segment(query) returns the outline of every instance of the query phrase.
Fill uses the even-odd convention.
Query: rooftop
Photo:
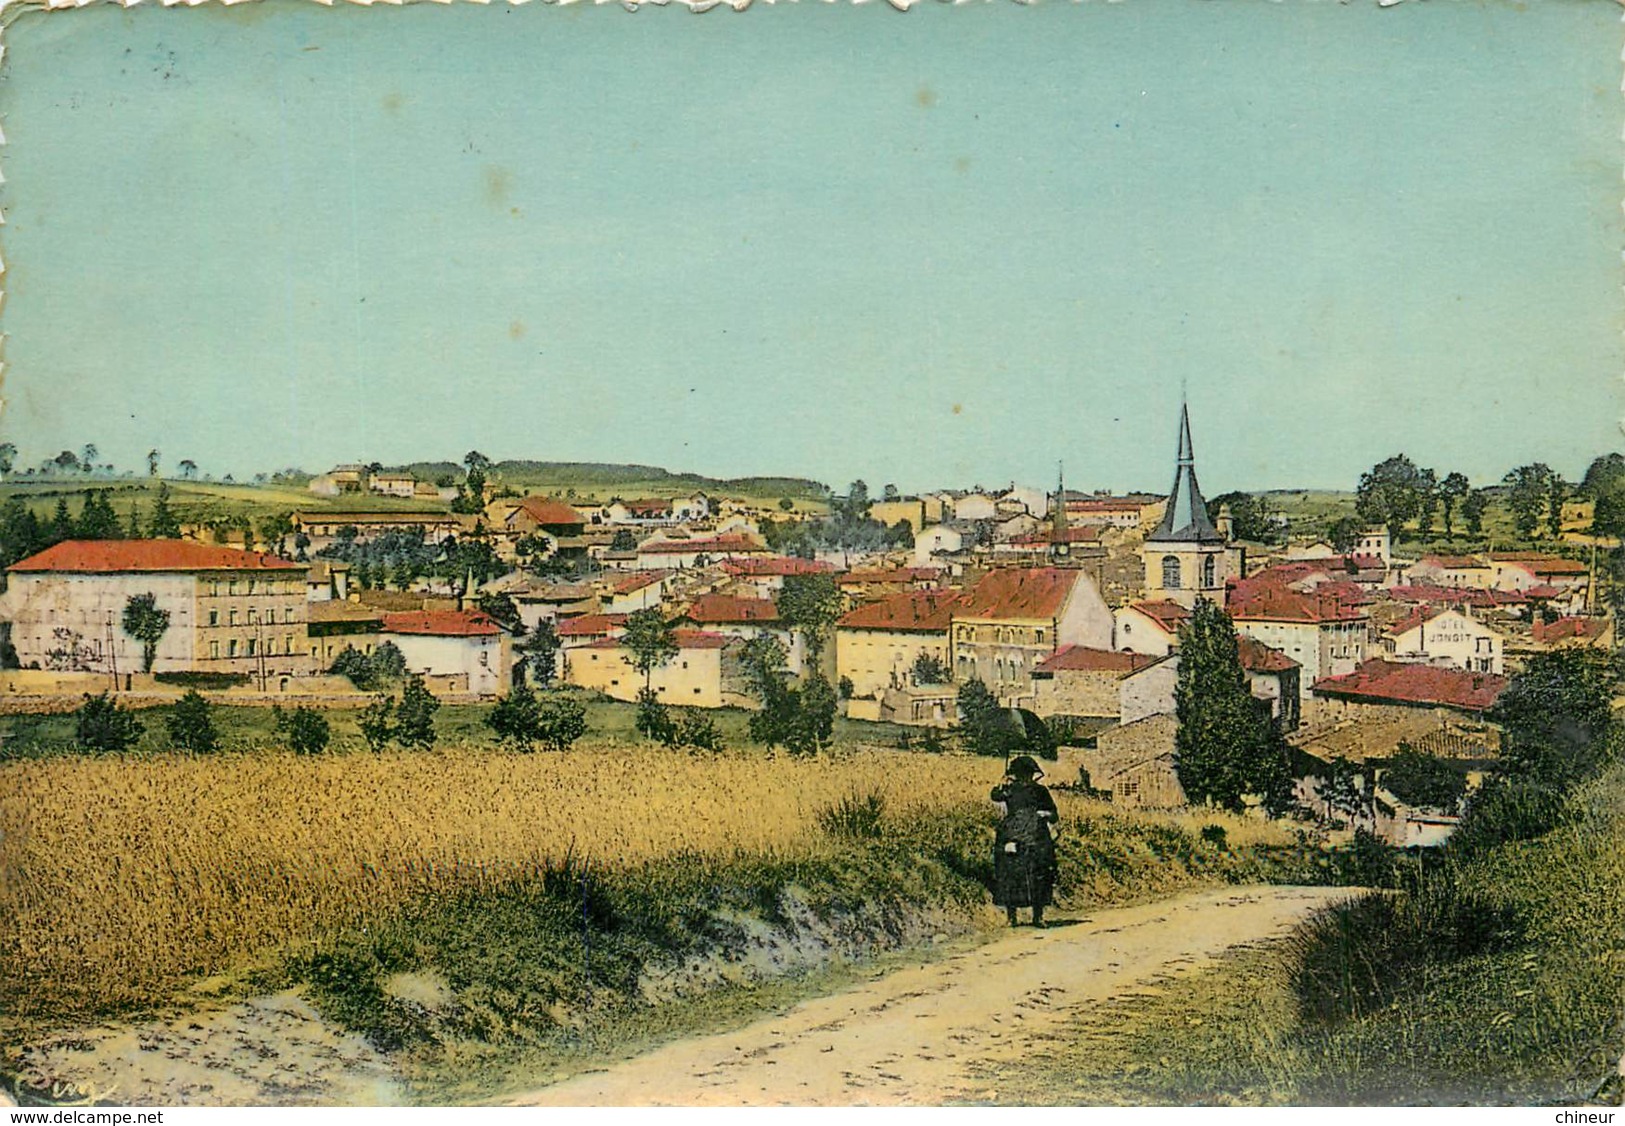
[[[1086,580],[1082,571],[1060,568],[1007,568],[989,572],[966,594],[954,614],[954,618],[976,618],[998,620],[1051,620],[1060,616],[1077,583]]]
[[[495,620],[478,610],[465,609],[461,610],[422,610],[385,613],[383,617],[383,631],[388,633],[435,636],[494,636],[502,633],[502,628]]]
[[[756,622],[776,623],[779,617],[776,605],[771,599],[744,598],[720,594],[706,594],[694,600],[686,614],[689,619],[700,624],[735,624]]]
[[[839,618],[836,625],[841,628],[915,632],[944,632],[948,629],[960,596],[951,591],[912,591],[893,595],[858,607]]]
[[[1136,653],[1097,649],[1068,644],[1034,667],[1034,673],[1053,673],[1060,671],[1099,672],[1127,675],[1160,661],[1165,658]]]
[[[1313,687],[1314,694],[1364,702],[1447,707],[1473,712],[1483,712],[1492,706],[1509,682],[1505,677],[1484,673],[1475,673],[1453,668],[1373,659],[1363,663],[1352,673],[1319,681]]]
[[[735,640],[723,635],[692,629],[678,629],[673,631],[673,637],[680,649],[723,649]],[[608,637],[582,647],[588,649],[615,649],[624,647],[624,639],[620,637]]]
[[[269,554],[183,540],[161,539],[132,540],[68,540],[19,561],[7,569],[14,573],[36,573],[59,572],[84,573],[235,571],[307,571],[308,564],[295,562]]]
[[[1302,667],[1299,663],[1280,651],[1249,637],[1242,636],[1238,638],[1238,654],[1242,667],[1249,672],[1283,672]]]

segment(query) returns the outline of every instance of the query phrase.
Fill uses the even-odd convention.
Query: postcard
[[[233,4],[23,4],[4,7],[0,510],[0,1101],[22,1108],[432,1107],[1618,1106],[1625,1095],[1625,787],[1617,617],[1625,584],[1620,13],[1609,3],[1270,3],[332,4],[265,0]]]

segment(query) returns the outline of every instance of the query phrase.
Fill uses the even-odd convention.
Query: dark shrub
[[[144,729],[140,720],[104,693],[93,697],[86,695],[84,703],[76,714],[75,740],[81,750],[99,752],[120,752],[126,750],[140,738]]]
[[[175,706],[167,718],[168,732],[171,744],[177,748],[200,754],[211,753],[219,749],[219,736],[212,719],[212,708],[208,701],[194,689],[187,692]]]

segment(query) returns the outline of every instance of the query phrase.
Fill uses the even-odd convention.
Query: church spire
[[[1161,542],[1223,543],[1223,537],[1211,522],[1196,476],[1188,410],[1188,406],[1182,403],[1179,430],[1175,477],[1162,520],[1149,540]]]
[[[1052,516],[1051,539],[1051,556],[1061,557],[1069,553],[1067,538],[1068,522],[1066,508],[1066,493],[1064,483],[1064,465],[1058,461],[1058,478],[1055,505]]]

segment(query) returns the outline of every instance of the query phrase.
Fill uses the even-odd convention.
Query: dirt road
[[[985,1083],[974,1081],[967,1066],[1018,1057],[1030,1040],[1065,1023],[1075,1012],[1156,978],[1197,970],[1231,946],[1282,934],[1318,908],[1349,895],[1348,889],[1256,886],[1213,890],[1137,907],[1106,910],[1068,919],[1049,929],[1018,928],[1000,939],[929,965],[904,969],[849,991],[803,1003],[782,1016],[763,1020],[735,1032],[681,1041],[616,1066],[580,1075],[511,1100],[516,1105],[928,1105],[990,1096]]]

